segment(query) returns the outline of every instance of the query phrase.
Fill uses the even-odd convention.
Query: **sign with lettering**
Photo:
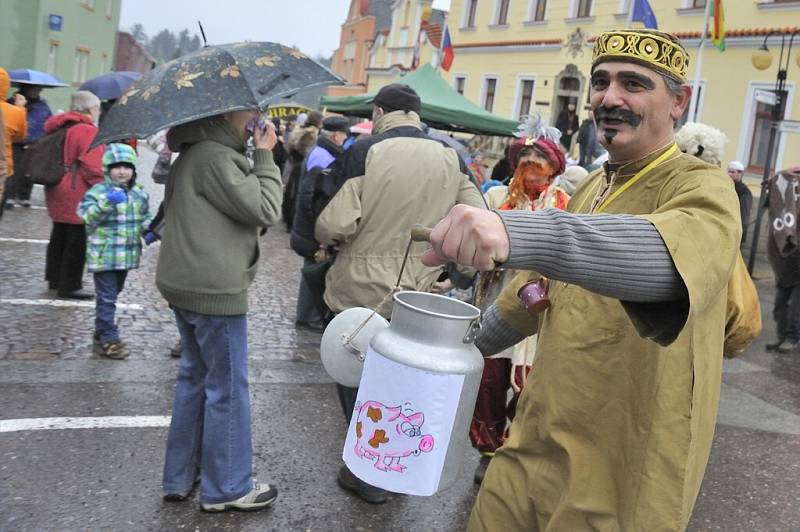
[[[778,128],[781,133],[800,133],[800,120],[784,120],[779,123],[779,128]]]
[[[755,99],[756,101],[770,105],[777,105],[777,96],[774,92],[766,90],[755,90]]]
[[[292,115],[298,115],[301,113],[309,113],[311,109],[301,105],[278,105],[276,106],[270,106],[267,111],[271,118],[277,117],[283,119],[284,119]]]

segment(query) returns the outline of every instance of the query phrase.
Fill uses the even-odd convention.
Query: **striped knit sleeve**
[[[491,356],[500,352],[518,343],[524,339],[525,335],[519,333],[501,317],[499,312],[493,303],[485,312],[481,321],[481,328],[476,337],[475,344],[484,357]]]
[[[638,216],[607,214],[578,215],[553,209],[546,209],[536,212],[512,211],[498,211],[505,225],[510,241],[510,255],[503,267],[537,271],[549,278],[574,284],[601,295],[626,301],[648,303],[678,300],[688,297],[686,288],[658,231],[648,220]]]

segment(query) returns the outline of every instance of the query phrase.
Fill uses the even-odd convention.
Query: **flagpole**
[[[697,122],[697,111],[699,99],[699,94],[700,80],[702,68],[704,47],[708,31],[711,3],[707,1],[704,19],[703,30],[700,39],[695,67],[695,72],[692,87],[692,93],[690,102],[690,106],[688,114],[688,121]]]
[[[628,13],[626,24],[626,28],[630,28],[632,24],[633,20],[635,6],[636,0],[630,0],[629,12]]]

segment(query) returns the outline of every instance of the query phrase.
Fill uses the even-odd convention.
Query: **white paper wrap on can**
[[[348,431],[343,452],[343,460],[350,470],[364,482],[397,493],[426,496],[433,495],[438,489],[464,382],[464,375],[433,373],[397,363],[381,355],[370,346],[367,353],[355,408]]]

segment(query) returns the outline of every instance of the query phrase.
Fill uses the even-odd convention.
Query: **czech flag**
[[[724,12],[722,4],[722,0],[712,0],[709,4],[710,14],[713,18],[711,30],[711,37],[713,45],[721,52],[726,50],[725,41]]]
[[[442,53],[441,66],[445,71],[449,71],[452,65],[454,58],[454,51],[449,33],[447,26],[445,26],[445,30],[443,38]]]

